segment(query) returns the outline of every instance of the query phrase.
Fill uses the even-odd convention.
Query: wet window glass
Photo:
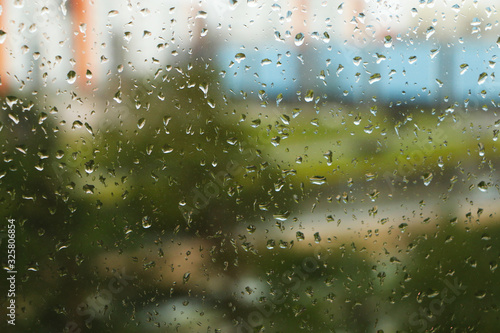
[[[497,330],[500,293],[497,267],[500,255],[498,146],[500,87],[495,73],[500,44],[497,1],[459,1],[207,0],[125,1],[57,0],[0,0],[0,140],[2,160],[0,164],[0,239],[2,315],[7,332],[493,332]]]

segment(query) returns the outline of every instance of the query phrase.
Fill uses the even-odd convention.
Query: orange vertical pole
[[[9,87],[8,84],[7,70],[8,62],[8,56],[7,43],[5,39],[6,36],[2,34],[0,37],[2,40],[0,46],[0,95],[6,95]],[[7,21],[5,1],[4,0],[0,0],[1,11],[0,18],[0,29],[6,34]]]
[[[292,15],[292,27],[293,25],[292,33],[294,38],[297,33],[303,33],[305,37],[308,35],[306,25],[310,23],[307,22],[308,12],[308,0],[294,0],[294,4],[298,11]]]
[[[97,60],[96,59],[94,47],[95,39],[95,32],[93,19],[95,15],[92,5],[91,0],[73,0],[72,5],[73,30],[74,34],[74,55],[76,63],[74,69],[77,75],[77,82],[80,87],[91,87],[91,80],[95,81]]]
[[[363,0],[354,0],[349,3],[351,8],[347,11],[349,16],[347,22],[350,26],[352,18],[356,18],[356,23],[352,30],[352,34],[353,42],[357,44],[363,44],[364,42],[363,38],[365,37],[365,24],[361,22],[358,14],[363,13],[365,6]]]

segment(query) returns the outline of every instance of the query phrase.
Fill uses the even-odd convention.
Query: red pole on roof
[[[360,14],[364,15],[365,4],[364,0],[354,0],[349,3],[351,7],[348,11],[349,18],[348,25],[350,26],[354,25],[351,32],[352,32],[351,36],[354,43],[360,45],[364,45],[366,36],[365,25],[361,19]]]
[[[293,27],[292,31],[293,35],[292,37],[299,33],[303,33],[305,36],[308,35],[307,26],[310,23],[307,21],[308,15],[308,10],[311,10],[308,7],[309,1],[305,0],[295,0],[293,4],[298,9],[292,16],[292,23]]]
[[[8,52],[4,35],[6,31],[7,22],[5,0],[0,0],[1,13],[0,14],[0,29],[3,33],[0,37],[4,41],[1,41],[0,48],[0,95],[5,95],[8,90],[7,63],[8,63]]]
[[[95,41],[95,32],[93,19],[95,16],[93,5],[93,0],[73,0],[72,7],[73,26],[74,38],[74,55],[76,63],[74,69],[76,73],[78,86],[91,88],[91,79],[95,81],[97,58],[96,60]]]

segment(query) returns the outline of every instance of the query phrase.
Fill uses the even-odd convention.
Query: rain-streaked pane
[[[0,0],[0,133],[3,161],[0,165],[0,254],[4,271],[2,287],[6,332],[496,332],[500,291],[497,272],[500,251],[498,147],[500,89],[495,72],[499,46],[497,2],[491,0],[452,2],[435,0],[421,1],[204,0],[130,1],[50,0],[40,1]]]

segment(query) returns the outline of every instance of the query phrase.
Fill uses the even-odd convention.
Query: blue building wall
[[[494,65],[497,47],[489,41],[476,41],[451,46],[423,40],[416,40],[411,42],[398,42],[387,48],[382,43],[359,48],[340,43],[328,45],[312,43],[303,48],[299,48],[284,44],[280,46],[263,45],[255,49],[242,50],[238,45],[226,46],[217,59],[218,66],[227,72],[222,82],[226,89],[233,89],[236,96],[241,96],[240,91],[245,91],[250,98],[258,98],[260,90],[264,90],[270,101],[281,93],[285,100],[296,100],[297,90],[303,96],[307,90],[313,90],[316,97],[321,96],[348,103],[353,103],[374,98],[378,101],[387,103],[422,104],[434,104],[444,102],[457,102],[463,105],[465,100],[471,105],[499,102],[500,83],[494,78]],[[235,59],[236,53],[244,53],[247,57],[238,63]],[[477,80],[482,72],[488,75],[480,85]],[[467,70],[462,73],[461,64],[468,64]],[[271,60],[268,64],[261,64],[264,59]],[[229,68],[231,62],[235,63]]]

